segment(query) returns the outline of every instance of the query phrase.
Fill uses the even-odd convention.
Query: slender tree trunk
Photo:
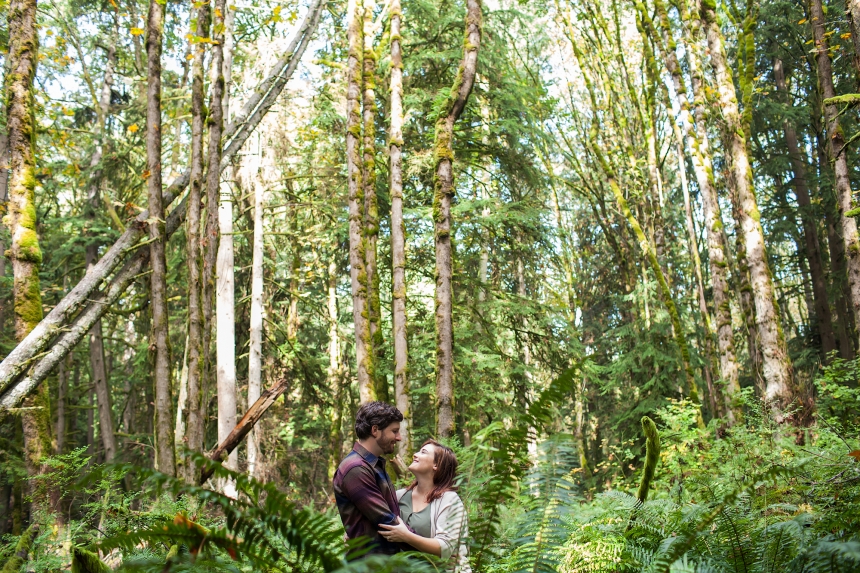
[[[434,149],[435,176],[433,205],[436,272],[435,312],[436,332],[436,399],[437,403],[436,432],[440,437],[451,437],[454,431],[453,310],[453,262],[451,204],[455,193],[453,175],[453,128],[465,107],[472,90],[476,74],[478,54],[482,31],[482,13],[481,0],[467,0],[466,29],[466,41],[464,47],[464,57],[460,65],[446,105],[436,122]]]
[[[179,378],[178,397],[177,409],[175,419],[174,441],[179,449],[176,454],[181,457],[181,445],[187,443],[187,431],[186,420],[187,416],[188,392],[189,358],[189,340],[190,336],[186,333],[185,343]],[[180,459],[177,466],[180,474],[187,477],[188,469],[183,459]]]
[[[848,297],[856,326],[860,324],[860,243],[855,217],[845,215],[853,208],[849,166],[844,133],[840,125],[838,104],[828,100],[836,96],[833,80],[832,64],[829,52],[829,45],[825,30],[825,17],[822,6],[821,0],[810,0],[810,14],[815,46],[818,77],[824,99],[824,108],[828,146],[827,151],[834,173],[834,188],[845,249],[848,280]],[[855,347],[857,341],[855,332]]]
[[[263,308],[263,249],[264,245],[263,218],[265,183],[258,174],[252,183],[254,187],[254,217],[252,259],[251,297],[250,318],[250,340],[248,364],[248,404],[253,404],[260,397],[261,391],[262,358]],[[262,463],[257,429],[255,427],[248,435],[247,441],[248,453],[248,473],[253,477],[259,477]]]
[[[161,138],[161,64],[164,5],[157,0],[150,0],[147,22],[146,44],[147,60],[147,104],[146,108],[147,128],[147,181],[149,214],[150,262],[152,272],[150,277],[152,324],[153,374],[155,386],[155,465],[158,470],[169,475],[176,475],[173,425],[173,412],[166,284],[165,231],[165,217],[162,193]]]
[[[401,427],[402,442],[399,447],[399,452],[403,457],[412,451],[410,428],[411,424],[410,394],[408,376],[408,358],[405,269],[406,265],[406,238],[403,214],[402,151],[403,140],[402,75],[401,28],[402,13],[400,0],[392,0],[389,8],[390,14],[391,69],[390,76],[390,120],[389,143],[391,212],[392,288],[392,310],[394,357],[394,380],[395,402],[404,417]]]
[[[375,0],[363,0],[363,38],[364,42],[362,86],[363,90],[363,174],[364,200],[364,250],[367,294],[367,306],[368,326],[371,346],[369,351],[371,355],[369,375],[378,399],[388,402],[388,388],[386,379],[378,374],[378,367],[383,349],[383,336],[380,327],[381,316],[377,254],[379,227],[378,201],[376,191],[376,154],[375,141],[376,137],[375,118],[377,108],[375,99],[376,79],[376,54],[373,46],[375,33],[373,19],[373,14],[376,4]]]
[[[723,223],[713,171],[712,159],[706,123],[704,80],[696,46],[701,26],[698,22],[698,12],[687,12],[684,2],[679,2],[682,20],[687,23],[687,33],[686,44],[694,98],[692,104],[688,99],[686,86],[676,54],[676,48],[665,4],[660,0],[655,3],[665,43],[659,43],[666,67],[670,74],[681,111],[679,118],[685,135],[694,173],[702,198],[704,221],[706,232],[710,275],[713,294],[717,348],[720,359],[720,375],[725,388],[724,396],[727,403],[726,413],[728,424],[733,424],[741,411],[736,399],[739,388],[739,370],[734,346],[726,249],[723,234]],[[638,3],[640,13],[647,24],[646,12]],[[656,39],[660,35],[649,27],[650,34]]]
[[[95,129],[96,147],[90,163],[91,177],[88,185],[86,214],[91,223],[95,222],[96,214],[102,205],[101,193],[102,175],[101,163],[104,152],[106,123],[109,115],[110,101],[113,82],[113,70],[116,60],[116,47],[118,34],[119,16],[115,14],[114,28],[110,42],[99,101]],[[93,325],[89,332],[89,353],[91,370],[98,408],[99,428],[105,453],[105,461],[110,462],[114,460],[117,450],[106,364],[101,319]],[[95,238],[91,238],[85,252],[88,273],[98,261],[98,244]]]
[[[233,219],[232,196],[230,183],[234,178],[234,170],[231,164],[227,169],[226,181],[221,183],[218,219],[220,238],[217,251],[216,270],[216,364],[217,404],[218,410],[217,429],[218,443],[223,442],[236,424],[237,416],[237,397],[235,363],[235,313]],[[234,8],[228,5],[224,23],[224,58],[223,69],[225,84],[223,99],[223,115],[229,117],[232,77]],[[233,450],[228,456],[225,466],[233,471],[238,471],[238,451]],[[234,487],[226,484],[225,493],[234,493]]]
[[[355,346],[360,402],[365,403],[376,399],[376,390],[373,379],[373,352],[368,319],[368,287],[364,247],[364,190],[360,150],[361,142],[361,82],[363,62],[362,20],[359,0],[349,0],[347,9],[348,29],[347,94],[347,121],[346,144],[349,200],[349,226],[351,286],[353,302],[353,316],[355,328]]]
[[[860,88],[860,0],[846,0],[846,9],[849,20],[851,34],[854,50],[852,61],[855,72],[855,81],[856,87]]]
[[[821,344],[822,359],[826,364],[828,354],[836,349],[836,341],[833,329],[832,318],[827,293],[827,287],[820,247],[815,213],[810,198],[806,175],[806,166],[799,146],[796,132],[792,123],[786,119],[784,123],[785,139],[794,176],[793,182],[803,228],[805,252],[812,280],[812,286],[815,318],[813,322],[818,332]],[[779,92],[789,98],[782,61],[775,57],[773,64],[774,79]]]
[[[187,378],[184,409],[187,418],[185,438],[187,447],[194,451],[202,451],[204,431],[203,391],[202,384],[204,375],[203,318],[202,298],[203,294],[201,263],[201,235],[202,190],[204,183],[204,91],[204,59],[209,31],[210,8],[208,2],[202,2],[195,12],[196,27],[191,66],[191,159],[188,208],[186,218],[186,250],[188,278],[188,329],[186,351],[187,361],[183,361],[183,368],[187,368]],[[199,473],[195,465],[188,460],[183,467],[183,477],[189,483],[194,483]]]
[[[59,455],[65,453],[66,430],[67,426],[66,412],[68,391],[69,367],[69,360],[62,360],[58,369],[58,391],[57,404],[56,427],[56,450]]]
[[[329,434],[330,449],[329,470],[329,475],[333,477],[334,473],[342,457],[341,445],[343,440],[341,435],[342,409],[343,369],[341,363],[341,349],[338,325],[339,321],[337,295],[337,288],[338,267],[333,255],[328,266],[327,289],[327,305],[329,325],[329,341],[328,345],[329,365],[327,370],[328,380],[328,386],[332,392],[333,402],[333,413]]]
[[[215,0],[212,22],[212,52],[210,66],[210,97],[207,124],[209,130],[208,151],[208,167],[206,181],[206,212],[205,233],[203,239],[203,273],[202,277],[203,289],[203,375],[201,385],[204,405],[208,403],[208,379],[212,377],[213,364],[211,348],[213,325],[213,314],[216,280],[216,268],[219,239],[219,215],[221,179],[222,148],[225,84],[224,48],[226,28],[225,23],[225,15],[227,11],[226,0]]]
[[[739,113],[732,75],[727,68],[722,33],[716,20],[715,7],[703,1],[701,13],[705,26],[710,53],[724,126],[723,132],[727,150],[726,155],[728,166],[727,178],[738,199],[739,233],[743,238],[749,265],[756,316],[757,329],[762,351],[762,371],[766,383],[764,397],[779,417],[794,398],[794,383],[791,363],[788,356],[783,333],[780,323],[771,272],[768,266],[767,254],[752,179],[752,173],[742,121]]]

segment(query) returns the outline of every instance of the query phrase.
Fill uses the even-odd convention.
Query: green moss
[[[27,333],[40,322],[43,316],[41,301],[40,284],[37,269],[33,269],[30,275],[22,277],[16,281],[15,288],[15,314],[18,319],[27,325]]]
[[[30,228],[26,228],[21,232],[17,242],[17,255],[18,260],[30,262],[36,265],[41,265],[42,261],[42,256],[37,233]]]
[[[640,503],[644,503],[647,499],[649,488],[654,477],[659,460],[660,455],[661,445],[659,434],[655,424],[649,417],[643,416],[641,420],[642,429],[646,439],[646,453],[642,476],[637,494],[637,498]]]

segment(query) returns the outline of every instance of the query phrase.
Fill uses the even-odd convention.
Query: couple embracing
[[[466,539],[468,532],[466,510],[453,485],[458,462],[451,449],[432,440],[427,440],[414,455],[409,470],[416,478],[408,488],[395,491],[386,469],[386,456],[394,453],[397,443],[401,441],[400,426],[404,416],[392,405],[381,402],[371,402],[361,406],[356,416],[355,429],[358,440],[335,472],[333,486],[337,506],[349,539],[370,538],[370,553],[392,554],[402,551],[418,551],[439,556],[455,573],[471,573],[468,561]]]

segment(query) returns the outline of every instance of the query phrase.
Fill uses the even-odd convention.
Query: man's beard
[[[384,455],[392,454],[395,451],[397,442],[394,438],[389,441],[385,442],[377,442]]]

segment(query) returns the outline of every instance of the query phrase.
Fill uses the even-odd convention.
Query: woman
[[[457,467],[456,456],[451,449],[433,440],[427,440],[413,457],[413,463],[407,468],[415,475],[415,480],[409,488],[397,490],[401,517],[395,525],[382,525],[379,533],[389,541],[407,543],[419,551],[439,556],[457,573],[471,573],[465,539],[468,535],[468,525],[465,507],[457,493],[454,483]]]

